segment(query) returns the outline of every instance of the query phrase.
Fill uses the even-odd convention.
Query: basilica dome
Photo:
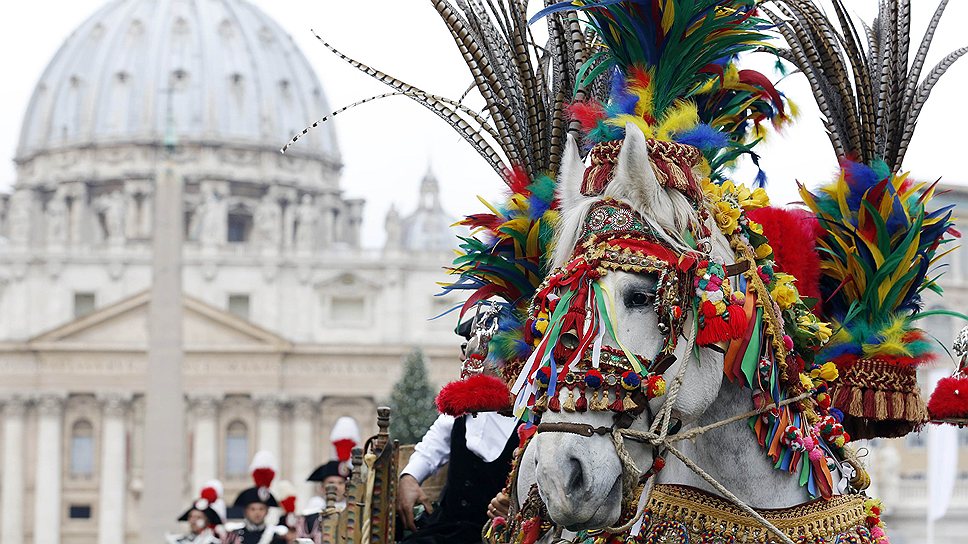
[[[16,161],[21,164],[47,152],[125,143],[154,145],[170,142],[275,152],[292,134],[331,111],[317,76],[290,36],[276,22],[245,0],[112,0],[94,14],[69,36],[40,77],[24,117]],[[339,164],[339,153],[333,128],[329,123],[312,132],[292,152],[294,156]]]

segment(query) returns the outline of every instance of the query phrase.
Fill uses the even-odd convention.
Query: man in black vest
[[[400,541],[408,544],[448,544],[481,543],[481,530],[488,518],[488,503],[504,488],[510,470],[513,453],[518,443],[516,432],[518,420],[493,412],[482,412],[477,414],[455,417],[440,415],[416,447],[407,466],[402,470],[397,493],[397,512],[403,528],[413,532]],[[458,328],[458,333],[470,341],[462,348],[462,363],[474,353],[480,355],[477,346],[486,346],[486,340],[480,339],[482,329],[491,325],[475,317],[472,325],[468,322]],[[436,510],[419,485],[442,467],[445,463],[449,463],[446,484]],[[418,523],[414,518],[414,507],[418,504],[423,505],[427,513]]]
[[[504,488],[511,466],[511,459],[518,442],[515,431],[517,420],[494,413],[481,413],[457,418],[441,415],[416,447],[408,465],[402,471],[397,494],[397,510],[405,528],[414,532],[401,541],[410,544],[443,544],[480,543],[481,531],[487,519],[489,502]],[[438,470],[444,463],[448,463],[447,479],[437,510],[433,508],[420,486],[423,481]],[[429,515],[418,531],[414,518],[415,504],[423,504]]]

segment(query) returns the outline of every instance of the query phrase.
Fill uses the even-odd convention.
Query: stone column
[[[98,544],[125,544],[126,519],[125,510],[127,494],[127,470],[128,466],[125,421],[130,398],[120,394],[110,394],[100,397],[103,409],[102,416],[102,431],[99,499],[97,515],[98,521]]]
[[[263,450],[271,452],[278,461],[281,452],[280,419],[280,414],[283,400],[280,396],[274,395],[269,395],[256,398],[258,419],[258,450]]]
[[[140,544],[155,544],[163,540],[165,533],[176,528],[177,522],[161,514],[183,501],[186,493],[185,466],[187,457],[184,445],[185,406],[182,385],[183,346],[182,331],[182,281],[183,177],[169,158],[156,180],[153,243],[151,297],[148,314],[149,345],[146,379],[144,429],[143,492],[141,496]]]
[[[195,425],[192,446],[192,493],[197,494],[205,482],[217,477],[217,453],[218,449],[216,427],[216,418],[220,401],[215,396],[204,395],[190,398]]]
[[[62,513],[61,496],[62,456],[62,432],[64,395],[45,393],[40,396],[37,405],[37,441],[35,483],[34,523],[33,540],[34,544],[59,544]]]
[[[292,449],[292,481],[296,482],[297,492],[297,504],[304,506],[313,493],[313,483],[305,481],[315,467],[313,453],[314,447],[319,441],[314,431],[313,420],[317,404],[314,399],[306,397],[295,399],[293,405],[293,416],[289,443]]]
[[[24,540],[24,515],[23,500],[25,492],[24,479],[24,416],[27,402],[21,397],[7,398],[4,405],[3,450],[3,469],[2,490],[0,494],[0,544],[22,544]]]

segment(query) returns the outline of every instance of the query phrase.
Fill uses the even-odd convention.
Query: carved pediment
[[[148,348],[150,293],[142,292],[37,336],[29,341],[30,345],[39,349],[56,349],[60,347],[80,350],[119,349],[144,351]],[[256,351],[260,352],[285,351],[291,344],[282,337],[221,309],[186,295],[182,302],[183,341],[186,351]]]

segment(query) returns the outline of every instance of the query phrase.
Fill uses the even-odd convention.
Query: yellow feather
[[[651,85],[645,86],[638,85],[635,80],[631,79],[628,81],[631,83],[628,88],[629,93],[635,95],[638,99],[635,108],[635,114],[640,117],[644,117],[647,114],[653,117],[654,107],[654,90]],[[652,74],[652,70],[648,71],[651,82]]]
[[[699,118],[696,104],[691,101],[677,101],[664,117],[658,127],[658,138],[661,140],[671,140],[673,134],[687,131],[693,128],[699,124]]]
[[[607,119],[606,123],[615,127],[624,128],[627,123],[632,123],[639,127],[647,138],[654,138],[655,134],[653,128],[647,124],[643,118],[634,115],[626,114],[623,114]]]
[[[664,33],[668,33],[674,21],[675,11],[675,2],[672,0],[666,0],[662,9],[662,22],[661,22]]]

